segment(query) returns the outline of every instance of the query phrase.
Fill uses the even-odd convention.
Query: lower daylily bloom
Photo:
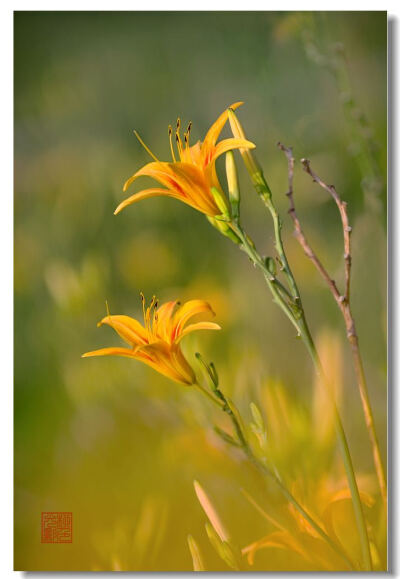
[[[123,188],[124,192],[139,176],[147,176],[153,178],[160,183],[162,187],[150,188],[135,194],[123,201],[117,208],[114,213],[118,213],[127,206],[142,199],[158,196],[170,196],[187,204],[210,217],[214,217],[222,214],[221,203],[228,207],[228,203],[224,195],[216,173],[215,162],[219,156],[233,149],[252,149],[256,145],[242,138],[230,138],[216,142],[228,118],[228,108],[220,116],[207,133],[203,142],[199,141],[190,147],[190,138],[191,122],[184,134],[183,143],[180,134],[180,120],[178,119],[175,134],[177,156],[175,152],[173,141],[173,132],[170,125],[169,134],[172,162],[160,162],[135,132],[136,135],[149,154],[153,157],[154,162],[148,163],[127,180]],[[243,103],[238,102],[230,106],[233,111]]]
[[[98,325],[106,324],[112,327],[130,347],[109,347],[85,353],[82,357],[114,355],[133,358],[141,361],[175,381],[187,385],[195,383],[195,373],[183,355],[180,345],[180,340],[190,333],[197,330],[219,330],[220,326],[216,323],[205,321],[188,324],[189,320],[194,316],[204,313],[214,315],[212,308],[205,300],[191,300],[182,305],[177,301],[170,301],[159,307],[156,298],[152,298],[150,305],[146,309],[144,297],[141,293],[143,309],[144,325],[133,318],[123,315],[108,315],[101,320]]]

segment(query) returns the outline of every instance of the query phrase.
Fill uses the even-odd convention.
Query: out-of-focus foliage
[[[160,158],[169,158],[167,126],[178,117],[193,122],[192,139],[200,138],[222,110],[237,99],[246,101],[239,114],[265,171],[284,222],[284,236],[312,329],[318,340],[330,377],[336,383],[357,474],[368,496],[378,497],[365,427],[340,317],[331,297],[291,235],[292,225],[286,215],[287,161],[274,144],[279,140],[294,147],[295,156],[312,158],[315,171],[334,184],[348,203],[354,234],[353,301],[381,445],[386,443],[385,236],[380,209],[366,202],[362,184],[365,156],[342,102],[336,76],[310,50],[310,43],[326,54],[337,41],[345,47],[353,96],[372,128],[377,171],[385,175],[386,152],[386,13],[314,13],[276,13],[16,12],[15,21],[15,568],[35,570],[191,570],[193,553],[199,553],[206,570],[229,570],[210,544],[204,527],[206,519],[192,487],[197,478],[211,497],[238,551],[277,530],[240,493],[243,488],[265,511],[291,526],[300,525],[273,484],[261,480],[240,454],[229,449],[212,430],[213,423],[229,429],[224,418],[195,390],[175,384],[130,359],[80,359],[83,352],[119,341],[111,330],[95,328],[108,300],[112,313],[140,314],[139,290],[164,300],[201,298],[210,302],[224,331],[189,336],[182,346],[192,363],[197,350],[216,362],[222,387],[235,401],[248,423],[257,419],[256,403],[265,423],[268,450],[287,483],[316,516],[322,516],[343,478],[328,408],[319,392],[303,347],[277,307],[272,304],[262,278],[238,249],[209,225],[204,216],[171,199],[154,199],[135,205],[114,218],[113,211],[123,197],[122,182],[149,159],[132,134],[135,127]],[[295,174],[296,202],[306,231],[335,276],[342,266],[341,229],[334,206],[298,167]],[[247,228],[265,254],[273,252],[272,226],[241,167],[242,213]],[[241,567],[256,570],[303,570],[321,568],[319,561],[279,547],[276,543],[254,553],[253,567],[243,557]],[[40,544],[40,512],[73,511],[74,539],[72,545]],[[376,538],[375,564],[384,566],[382,531]],[[263,434],[253,428],[253,446],[262,455]],[[371,504],[367,514],[378,530],[376,507]],[[334,513],[339,527],[344,513]]]

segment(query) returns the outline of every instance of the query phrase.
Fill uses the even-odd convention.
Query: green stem
[[[235,412],[232,408],[232,403],[230,403],[220,389],[214,384],[214,388],[218,395],[219,400],[214,396],[205,388],[197,383],[193,384],[204,394],[221,408],[230,418],[232,423],[241,447],[244,453],[252,464],[256,467],[258,471],[272,479],[279,488],[284,496],[310,525],[321,537],[346,563],[353,570],[353,565],[340,546],[336,544],[322,528],[302,506],[290,492],[275,473],[257,459],[252,450],[248,442]]]
[[[366,570],[372,570],[372,564],[370,546],[362,504],[349,448],[346,436],[333,393],[324,374],[320,360],[310,333],[307,325],[305,325],[302,338],[313,361],[316,372],[324,384],[334,410],[334,416],[335,426],[347,478],[352,498],[353,508],[360,539],[363,562]]]
[[[222,408],[224,407],[224,402],[218,399],[214,396],[203,386],[196,381],[193,385],[194,386],[198,389],[211,400]]]
[[[296,319],[293,309],[294,303],[291,304],[284,299],[283,294],[286,296],[290,296],[286,289],[268,269],[265,262],[258,253],[254,245],[250,242],[248,237],[239,224],[231,222],[230,226],[233,231],[239,238],[241,242],[240,248],[246,253],[255,266],[259,268],[262,272],[276,304],[281,308],[300,334],[301,328]],[[283,286],[284,291],[280,290]]]

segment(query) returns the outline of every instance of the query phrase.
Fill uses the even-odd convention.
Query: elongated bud
[[[234,158],[232,151],[228,151],[226,154],[226,171],[228,186],[230,205],[231,205],[232,217],[235,221],[239,219],[240,203],[240,192],[238,179],[236,166]]]
[[[249,149],[240,148],[239,150],[257,192],[262,196],[269,198],[271,197],[271,191],[266,181],[261,167],[255,157]],[[232,109],[228,109],[228,116],[232,132],[235,138],[246,139],[246,137],[242,127],[237,117]]]
[[[237,235],[233,232],[228,223],[221,221],[209,216],[206,216],[209,222],[219,231],[225,236],[232,240],[235,243],[239,245],[241,244],[241,241]]]
[[[221,214],[224,218],[229,219],[230,217],[230,213],[229,206],[226,199],[225,195],[218,190],[217,188],[213,187],[212,186],[211,191],[211,192],[217,205],[221,212]]]
[[[193,565],[193,570],[196,571],[205,571],[205,567],[203,562],[199,548],[196,542],[192,536],[188,535],[187,539],[190,552],[192,557]]]
[[[247,149],[241,148],[239,149],[245,163],[247,169],[251,175],[255,174],[262,171],[254,155]],[[230,124],[232,132],[235,138],[239,139],[243,139],[247,140],[243,129],[236,115],[232,109],[228,109],[228,115]]]
[[[220,519],[217,513],[208,496],[198,481],[194,481],[194,488],[198,499],[213,528],[221,540],[221,541],[228,542],[229,540],[229,536]]]
[[[207,535],[211,544],[217,553],[220,557],[228,566],[237,571],[239,571],[239,567],[236,558],[230,545],[228,542],[222,541],[215,531],[213,527],[207,522],[205,526]]]

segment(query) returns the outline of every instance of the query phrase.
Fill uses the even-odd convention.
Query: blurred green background
[[[381,445],[386,445],[386,247],[385,226],[386,122],[386,13],[180,12],[15,12],[15,568],[21,570],[189,570],[193,567],[185,538],[190,532],[199,544],[208,570],[228,570],[209,544],[204,530],[205,516],[193,492],[193,478],[205,486],[240,549],[265,534],[269,527],[240,493],[240,487],[259,494],[261,504],[281,504],[275,489],[261,494],[256,477],[239,455],[231,455],[212,431],[212,423],[225,423],[198,393],[171,382],[136,362],[121,358],[81,359],[83,351],[120,343],[110,328],[95,328],[109,302],[111,313],[140,314],[139,290],[162,300],[200,298],[209,300],[224,331],[187,337],[184,348],[191,362],[197,349],[217,364],[223,386],[248,419],[251,399],[267,412],[269,389],[282,384],[302,420],[318,432],[325,417],[313,418],[314,390],[312,368],[291,326],[272,302],[261,276],[238,249],[215,231],[201,214],[171,199],[154,199],[132,206],[116,217],[112,212],[123,198],[122,183],[150,158],[132,135],[135,128],[160,159],[170,159],[167,128],[179,115],[184,123],[193,120],[193,141],[201,138],[220,113],[235,100],[246,101],[238,114],[262,164],[284,222],[283,236],[302,292],[311,328],[339,376],[345,424],[358,474],[372,475],[372,461],[341,319],[330,295],[295,242],[287,212],[287,161],[275,142],[293,146],[296,158],[311,157],[314,170],[336,187],[348,204],[354,232],[353,301]],[[296,165],[295,182],[297,206],[307,234],[339,283],[342,279],[342,243],[339,219],[331,201]],[[243,223],[265,255],[273,253],[272,225],[241,169]],[[312,443],[300,438],[290,419],[284,440],[292,440],[294,453],[287,461],[287,478],[334,467],[336,453],[332,450],[326,463],[321,457],[309,460]],[[75,540],[69,545],[40,544],[41,511],[73,511]],[[309,568],[299,558],[276,549],[256,555],[254,570]]]

